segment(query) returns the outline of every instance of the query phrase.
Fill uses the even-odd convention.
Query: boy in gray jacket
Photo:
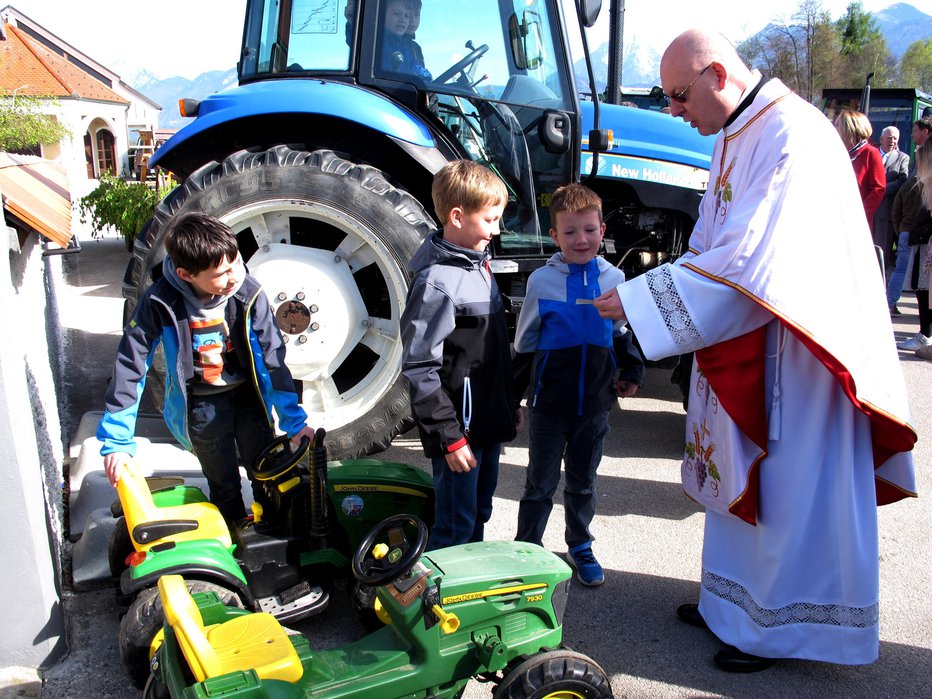
[[[482,540],[484,525],[491,517],[493,493],[497,484],[501,443],[515,438],[516,416],[511,393],[511,363],[508,334],[501,295],[489,268],[487,245],[498,232],[507,194],[504,183],[490,170],[472,161],[460,160],[448,164],[436,174],[431,192],[436,212],[443,222],[443,231],[428,236],[408,265],[413,278],[401,322],[403,350],[402,372],[409,382],[412,413],[416,419],[425,456],[431,458],[435,491],[435,518],[428,547],[433,549]]]

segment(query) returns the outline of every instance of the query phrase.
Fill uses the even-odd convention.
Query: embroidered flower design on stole
[[[708,480],[710,491],[713,497],[718,497],[721,477],[712,456],[716,449],[716,443],[708,439],[711,435],[705,419],[699,424],[693,422],[692,427],[693,441],[685,445],[686,460],[685,467],[687,472],[692,472],[695,476],[698,489],[701,493]]]
[[[716,179],[715,188],[715,203],[716,217],[723,223],[728,209],[728,204],[731,202],[733,197],[731,184],[729,180],[730,175],[737,162],[737,158],[735,155],[723,174],[719,175]]]

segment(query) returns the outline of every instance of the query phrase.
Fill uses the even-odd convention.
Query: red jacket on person
[[[864,207],[868,225],[872,227],[874,215],[884,197],[886,185],[886,174],[881,154],[877,148],[866,141],[862,141],[849,150],[853,167]]]

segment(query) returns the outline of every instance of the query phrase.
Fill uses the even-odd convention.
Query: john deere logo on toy
[[[453,604],[461,602],[491,597],[524,592],[531,590],[544,590],[549,586],[545,583],[532,583],[534,584],[518,585],[512,586],[445,597],[441,601],[443,605]]]
[[[387,557],[388,562],[393,563],[397,562],[402,556],[402,552],[400,548],[393,548],[389,553]]]

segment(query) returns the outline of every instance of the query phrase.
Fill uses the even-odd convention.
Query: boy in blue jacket
[[[592,587],[604,583],[603,571],[592,551],[592,536],[588,528],[596,511],[595,479],[608,429],[608,413],[619,397],[632,397],[644,380],[644,362],[622,322],[602,319],[591,302],[605,289],[610,289],[625,280],[622,272],[597,255],[605,232],[599,196],[583,185],[573,184],[559,188],[553,195],[550,208],[552,224],[550,234],[561,250],[530,276],[514,342],[514,391],[518,401],[528,390],[529,424],[529,461],[524,492],[519,505],[517,540],[541,544],[559,481],[561,461],[565,461],[565,539],[579,582]]]
[[[299,404],[290,372],[284,362],[285,347],[267,298],[256,280],[246,273],[232,229],[214,217],[195,212],[179,215],[166,235],[166,256],[161,267],[152,271],[157,281],[144,293],[123,333],[106,399],[106,408],[97,430],[107,477],[115,486],[122,467],[136,452],[135,427],[139,404],[156,347],[163,345],[166,369],[163,417],[178,443],[196,455],[209,484],[209,498],[230,524],[246,517],[237,460],[237,448],[248,473],[262,449],[274,439],[272,409],[277,413],[280,428],[297,442],[303,437],[314,438],[305,412]]]

